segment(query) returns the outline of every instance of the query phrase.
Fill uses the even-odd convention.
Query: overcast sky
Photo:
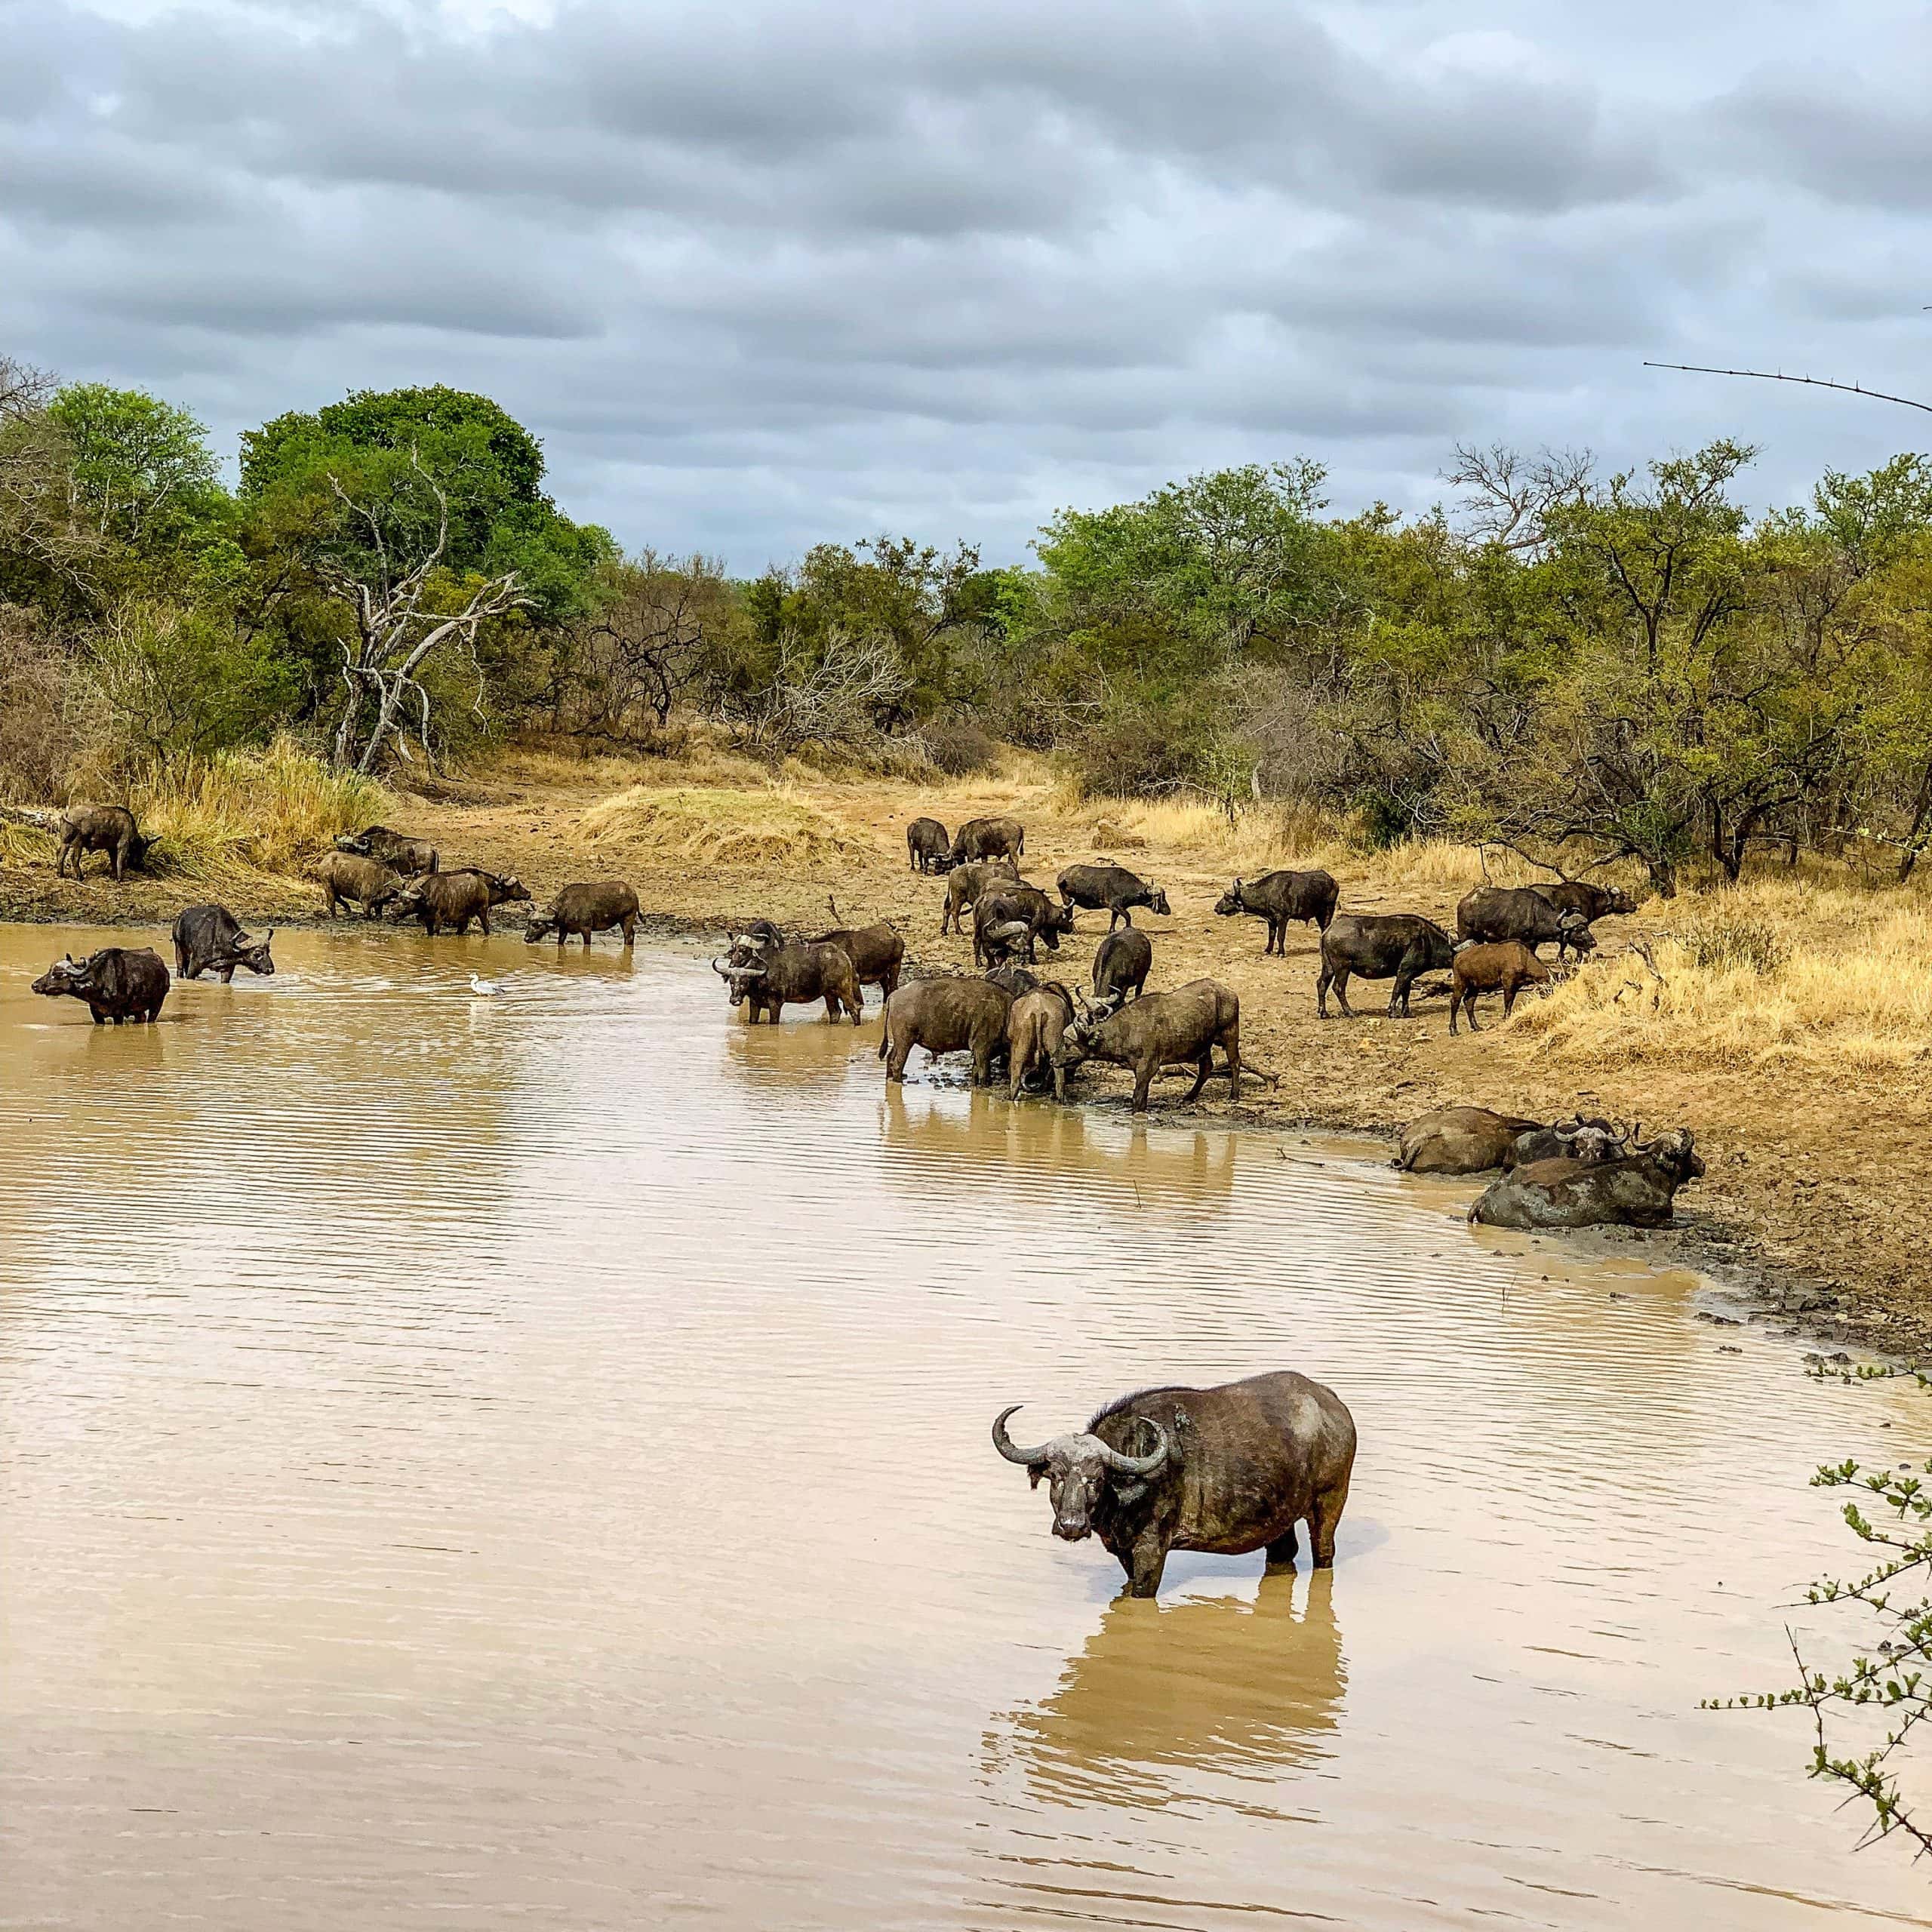
[[[1012,561],[1054,509],[1117,501],[1200,468],[1306,453],[1327,464],[1336,505],[1426,507],[1458,439],[1585,445],[1623,463],[1730,432],[1764,445],[1753,494],[1795,497],[1823,466],[1860,469],[1932,440],[1932,418],[1848,397],[1645,371],[1645,357],[1784,367],[1931,397],[1932,11],[1921,0],[1761,0],[1760,4],[1251,0],[519,0],[68,4],[0,0],[0,346],[73,377],[144,386],[194,408],[229,456],[242,428],[361,388],[441,381],[493,395],[543,439],[559,503],[636,544],[718,552],[741,571],[880,528],[982,542],[989,561]]]

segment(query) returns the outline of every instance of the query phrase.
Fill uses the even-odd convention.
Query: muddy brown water
[[[1699,1712],[1700,1695],[1783,1681],[1786,1606],[1815,1571],[1852,1560],[1816,1463],[1924,1454],[1924,1398],[1808,1381],[1793,1343],[1699,1322],[1692,1278],[1466,1227],[1466,1186],[1398,1179],[1365,1147],[1202,1129],[971,1094],[946,1069],[882,1092],[875,1028],[735,1024],[702,959],[670,950],[593,955],[350,930],[278,936],[276,979],[178,988],[156,1028],[112,1030],[26,988],[49,956],[100,935],[0,928],[0,1926],[106,1928],[1163,1927],[1794,1927],[1932,1923],[1926,1875],[1890,1847],[1854,1854],[1855,1824],[1806,1780],[1798,1722]],[[1281,1365],[1329,1380],[1353,1407],[1364,1444],[1333,1574],[1260,1576],[1260,1560],[1175,1557],[1158,1604],[1124,1602],[1105,1552],[1051,1539],[1045,1503],[987,1442],[994,1411],[1023,1399],[1016,1429],[1044,1435],[1137,1383],[1216,1380]],[[472,968],[506,981],[500,998],[471,997]]]

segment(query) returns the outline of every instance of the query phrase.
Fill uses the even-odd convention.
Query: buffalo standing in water
[[[262,977],[273,976],[275,969],[270,952],[273,928],[259,943],[251,940],[232,912],[217,903],[189,906],[177,916],[171,931],[178,978],[195,980],[205,971],[217,972],[223,985],[229,984],[238,967]]]
[[[113,878],[122,881],[129,865],[141,866],[158,841],[156,838],[140,835],[133,814],[123,807],[82,806],[70,808],[63,817],[61,828],[61,845],[57,863],[57,876],[66,875],[71,860],[73,877],[81,878],[85,854],[96,851],[106,854]]]
[[[1024,1449],[1012,1443],[1006,1425],[1019,1404],[1004,1409],[992,1423],[992,1441],[1003,1457],[1027,1469],[1032,1484],[1048,1481],[1056,1537],[1075,1542],[1095,1534],[1125,1570],[1131,1596],[1154,1597],[1171,1549],[1238,1555],[1265,1549],[1269,1565],[1293,1564],[1297,1554],[1297,1524],[1307,1521],[1315,1567],[1332,1565],[1337,1528],[1346,1502],[1356,1447],[1356,1429],[1348,1409],[1331,1390],[1298,1374],[1278,1371],[1206,1389],[1167,1386],[1124,1397],[1099,1411],[1085,1430]]]
[[[485,937],[492,933],[488,915],[492,909],[506,902],[531,900],[532,894],[514,875],[500,875],[472,868],[451,872],[438,872],[423,875],[393,900],[389,908],[389,917],[397,921],[419,918],[429,937],[435,937],[447,925],[460,937],[466,934],[471,920],[476,920]]]
[[[125,1020],[151,1023],[157,1019],[171,983],[165,963],[150,949],[130,949],[110,946],[77,962],[70,955],[51,966],[31,986],[35,993],[50,997],[72,996],[88,1004],[95,1026],[111,1020],[117,1027]]]
[[[640,910],[635,891],[620,880],[567,884],[546,909],[532,914],[525,932],[526,943],[537,943],[554,935],[560,953],[571,937],[580,935],[586,952],[590,949],[593,933],[620,928],[623,946],[633,947]]]
[[[841,946],[794,942],[765,950],[737,942],[723,964],[714,958],[712,967],[724,981],[729,1002],[734,1008],[749,1004],[749,1023],[756,1025],[763,1017],[780,1024],[783,1005],[824,1000],[827,1021],[836,1022],[842,1009],[855,1027],[862,1023],[860,988],[851,955]]]
[[[1213,1047],[1223,1048],[1232,1100],[1239,1099],[1241,1072],[1238,996],[1231,989],[1213,980],[1201,980],[1168,992],[1143,995],[1120,1011],[1105,1014],[1097,1008],[1070,1027],[1052,1057],[1057,1075],[1074,1070],[1089,1058],[1131,1068],[1135,1075],[1131,1110],[1146,1112],[1152,1080],[1161,1069],[1170,1066],[1193,1065],[1197,1078],[1181,1104],[1196,1100],[1211,1075]]]
[[[953,1051],[969,1051],[972,1057],[972,1080],[975,1084],[989,1084],[994,1060],[1007,1052],[1008,1021],[1014,998],[1002,986],[985,979],[934,977],[900,986],[886,1002],[879,1056],[884,1062],[887,1081],[902,1082],[909,1054],[915,1048],[923,1048],[934,1058]]]

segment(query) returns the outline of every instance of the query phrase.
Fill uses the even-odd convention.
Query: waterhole
[[[1469,1186],[1395,1177],[1377,1149],[992,1097],[944,1067],[884,1090],[875,1026],[739,1024],[702,958],[342,931],[278,934],[275,978],[177,987],[154,1028],[94,1028],[82,1007],[27,991],[48,959],[115,936],[0,928],[0,1926],[41,1928],[814,1927],[1741,1927],[1932,1924],[1924,1874],[1891,1846],[1855,1854],[1856,1822],[1805,1778],[1798,1722],[1698,1711],[1700,1697],[1785,1681],[1788,1606],[1814,1573],[1854,1561],[1831,1498],[1806,1486],[1821,1460],[1924,1455],[1924,1398],[1807,1380],[1793,1343],[1699,1321],[1694,1278],[1466,1226]],[[1036,1440],[1150,1381],[1212,1382],[1285,1366],[1327,1381],[1352,1407],[1363,1444],[1333,1573],[1261,1575],[1261,1559],[1174,1556],[1157,1603],[1125,1601],[1104,1550],[1053,1540],[1046,1502],[987,1441],[998,1407]]]

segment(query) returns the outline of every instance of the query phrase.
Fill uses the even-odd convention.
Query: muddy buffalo
[[[1503,994],[1504,1019],[1509,1018],[1518,993],[1525,985],[1549,986],[1552,972],[1527,946],[1513,942],[1488,943],[1473,943],[1458,946],[1452,963],[1449,1031],[1456,1035],[1459,1008],[1466,1014],[1471,1031],[1479,1030],[1475,1011],[1475,999],[1482,992],[1500,992]]]
[[[408,877],[434,872],[439,869],[439,854],[430,841],[377,824],[357,832],[341,834],[335,841],[336,850],[354,855],[372,858]]]
[[[748,949],[741,955],[737,947],[725,961],[712,961],[713,969],[724,979],[730,1004],[748,1007],[750,1024],[767,1018],[774,1025],[780,1022],[784,1006],[824,1001],[827,1021],[837,1021],[842,1012],[856,1027],[861,1023],[862,1008],[858,982],[851,956],[841,947],[830,945],[792,943],[768,949]]]
[[[1557,1229],[1604,1225],[1652,1227],[1668,1225],[1672,1221],[1674,1196],[1678,1189],[1706,1171],[1688,1130],[1678,1129],[1613,1158],[1557,1158],[1517,1166],[1486,1189],[1469,1211],[1471,1221],[1521,1229]]]
[[[910,1051],[921,1047],[934,1057],[964,1051],[972,1056],[972,1079],[977,1085],[990,1084],[994,1060],[1004,1052],[1011,997],[998,985],[986,980],[948,977],[917,980],[900,987],[885,1003],[884,1034],[879,1048],[888,1081],[902,1081]]]
[[[1465,1175],[1505,1167],[1519,1137],[1540,1131],[1543,1123],[1475,1106],[1451,1106],[1434,1109],[1410,1122],[1400,1136],[1394,1164],[1404,1171],[1426,1174]]]
[[[465,934],[472,918],[487,937],[492,932],[488,915],[494,907],[506,903],[529,900],[533,896],[515,875],[501,875],[472,868],[423,875],[407,887],[388,908],[389,916],[394,920],[420,919],[426,934],[433,938],[447,927],[460,936]]]
[[[405,882],[392,868],[377,860],[344,853],[334,853],[325,858],[315,875],[325,891],[326,909],[331,918],[340,917],[343,905],[361,905],[365,918],[373,919],[402,896]]]
[[[1220,916],[1249,915],[1264,919],[1269,928],[1263,954],[1285,955],[1285,926],[1291,921],[1312,922],[1324,934],[1334,918],[1339,889],[1334,878],[1324,870],[1283,870],[1271,871],[1247,882],[1238,878],[1217,903],[1214,910]]]
[[[1026,1469],[1032,1486],[1048,1481],[1056,1537],[1075,1542],[1094,1534],[1123,1567],[1132,1597],[1155,1596],[1170,1552],[1175,1549],[1235,1555],[1265,1550],[1269,1566],[1293,1564],[1298,1553],[1297,1524],[1307,1522],[1314,1567],[1333,1565],[1337,1530],[1347,1501],[1358,1438],[1349,1409],[1331,1389],[1298,1374],[1277,1371],[1208,1389],[1164,1386],[1126,1396],[1100,1411],[1081,1432],[1058,1436],[1032,1448],[1015,1445],[1007,1428],[1019,1404],[1004,1409],[992,1423],[992,1442],[1003,1457]]]
[[[1426,971],[1449,969],[1453,962],[1456,943],[1434,922],[1415,914],[1341,915],[1334,919],[1322,936],[1317,989],[1318,1017],[1327,1018],[1327,995],[1332,987],[1343,1015],[1353,1017],[1346,998],[1347,982],[1352,975],[1371,980],[1393,979],[1388,1017],[1408,1017],[1411,989],[1417,977]]]
[[[921,817],[910,821],[906,831],[911,870],[923,874],[946,872],[952,864],[951,841],[943,823],[928,817]]]
[[[1016,998],[1010,1011],[1007,1029],[1011,1100],[1018,1100],[1023,1090],[1033,1087],[1032,1075],[1039,1074],[1041,1084],[1050,1072],[1057,1100],[1065,1101],[1066,1071],[1054,1057],[1075,1014],[1074,996],[1063,984],[1051,981]]]
[[[1145,1112],[1153,1078],[1164,1067],[1192,1065],[1197,1078],[1180,1104],[1196,1100],[1211,1075],[1213,1048],[1219,1045],[1224,1055],[1231,1100],[1240,1097],[1239,999],[1233,990],[1211,979],[1203,979],[1169,992],[1143,995],[1118,1012],[1083,1016],[1070,1026],[1054,1058],[1057,1070],[1072,1071],[1089,1058],[1128,1067],[1134,1073],[1131,1107]]]
[[[128,866],[140,866],[159,841],[155,838],[141,835],[132,812],[120,806],[77,806],[65,812],[61,825],[61,844],[57,861],[57,875],[66,875],[71,862],[73,877],[81,877],[86,854],[97,851],[107,854],[109,871],[117,881],[123,879]]]
[[[275,970],[270,952],[273,928],[259,943],[251,939],[232,912],[217,903],[189,906],[177,916],[172,929],[176,976],[187,981],[196,979],[205,971],[216,971],[222,984],[229,984],[238,967],[262,977],[272,976]]]
[[[1152,943],[1146,934],[1130,927],[1104,937],[1096,950],[1091,968],[1092,981],[1097,1004],[1113,1009],[1124,1004],[1131,995],[1137,998],[1143,991],[1152,961]]]
[[[950,854],[954,864],[1003,857],[1015,860],[1024,853],[1024,829],[1019,820],[1009,816],[971,820],[962,824],[954,834]]]
[[[1109,912],[1110,933],[1121,923],[1132,927],[1132,909],[1140,906],[1161,916],[1170,916],[1170,906],[1164,891],[1146,882],[1129,869],[1110,862],[1100,864],[1075,864],[1063,869],[1057,876],[1057,887],[1065,906]]]
[[[151,1023],[158,1018],[171,984],[164,961],[150,949],[134,949],[110,946],[76,962],[70,955],[54,964],[31,985],[32,992],[50,997],[72,996],[88,1004],[94,1024]]]
[[[553,937],[560,952],[572,936],[580,936],[586,951],[590,949],[593,934],[619,929],[623,947],[633,947],[639,915],[639,903],[635,891],[624,881],[611,880],[566,884],[546,907],[532,914],[525,931],[526,943],[536,943]]]
[[[1457,915],[1458,937],[1466,940],[1517,943],[1534,952],[1543,943],[1557,943],[1559,960],[1573,949],[1580,955],[1594,949],[1596,942],[1584,917],[1577,912],[1560,910],[1537,889],[1485,887],[1474,889],[1459,903]]]
[[[964,912],[976,904],[982,893],[992,885],[1019,883],[1017,866],[1010,859],[970,862],[955,866],[947,878],[941,928],[942,935],[952,930],[964,930]]]
[[[862,928],[838,928],[817,936],[806,943],[814,946],[828,945],[841,947],[852,960],[862,996],[865,986],[878,986],[884,998],[888,998],[900,983],[906,950],[903,937],[888,921]]]
[[[1060,935],[1074,931],[1073,909],[1056,903],[1036,887],[995,881],[981,893],[974,906],[974,963],[986,964],[986,934],[993,928],[1011,922],[1020,922],[1027,928],[1027,943],[1022,950],[1029,961],[1033,958],[1033,943],[1043,940],[1050,951],[1058,952]]]

